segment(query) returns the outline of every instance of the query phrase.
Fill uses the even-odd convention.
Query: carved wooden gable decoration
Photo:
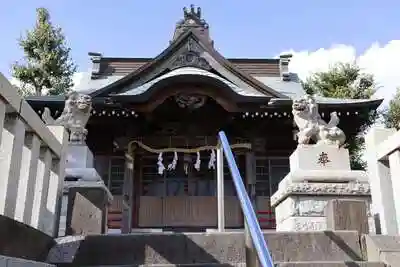
[[[177,68],[184,67],[196,67],[210,71],[212,68],[208,62],[202,55],[204,51],[195,40],[191,37],[189,37],[186,44],[185,44],[184,48],[181,52],[174,56],[174,58],[172,61],[170,69],[172,70]]]

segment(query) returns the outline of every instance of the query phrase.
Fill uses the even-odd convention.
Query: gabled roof
[[[260,97],[266,97],[266,95],[252,88],[244,89],[241,88],[229,81],[216,74],[210,72],[199,68],[189,67],[183,67],[173,70],[150,81],[140,86],[127,89],[127,90],[117,95],[124,96],[130,96],[139,95],[144,93],[158,83],[162,81],[173,77],[194,76],[199,76],[214,79],[221,82],[227,86],[235,93],[239,95],[245,96]]]
[[[181,57],[186,53],[189,55],[193,52],[192,56],[199,55],[198,61],[193,64],[189,62],[181,62],[180,66],[192,66],[214,71],[218,75],[239,87],[243,89],[255,90],[267,97],[282,98],[287,98],[289,97],[269,87],[248,74],[240,70],[227,60],[212,47],[209,42],[205,41],[195,32],[188,30],[170,44],[170,46],[148,63],[118,80],[111,83],[100,89],[89,94],[93,97],[122,93],[128,88],[130,88],[134,85],[138,87],[172,70],[176,66],[174,65],[178,60],[189,61]]]

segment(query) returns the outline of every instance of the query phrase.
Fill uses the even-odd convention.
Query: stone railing
[[[61,203],[68,139],[65,129],[61,126],[46,126],[41,119],[24,99],[20,97],[15,89],[0,72],[0,215],[8,217],[37,229],[52,236],[56,236],[58,232]]]
[[[396,235],[400,235],[400,132],[393,129],[386,129],[372,128],[366,136],[366,157],[368,161],[368,170],[371,188],[372,202],[372,211],[376,219],[379,219],[379,226],[381,234]]]

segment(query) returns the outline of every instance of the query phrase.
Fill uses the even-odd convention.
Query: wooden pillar
[[[224,201],[225,197],[224,192],[224,157],[223,150],[221,146],[220,145],[217,149],[217,153],[216,157],[217,163],[217,200],[218,222],[218,231],[222,233],[225,229],[225,220]]]
[[[133,188],[134,182],[133,184],[134,174],[134,154],[125,153],[125,159],[124,182],[123,188],[122,213],[122,220],[121,233],[130,233],[132,228],[132,219],[133,197]]]
[[[246,168],[245,166],[246,176],[245,181],[246,181],[249,197],[253,205],[253,207],[256,211],[256,191],[255,193],[256,180],[255,173],[256,175],[255,166],[255,159],[254,152],[250,151],[248,153],[247,151],[245,155],[246,159]]]
[[[248,225],[245,221],[244,223],[244,227],[245,245],[245,250],[246,262],[246,266],[257,267],[261,266],[259,261],[258,258],[257,252],[255,248],[253,240],[252,240]]]
[[[143,177],[142,162],[141,158],[139,158],[136,153],[135,155],[135,159],[134,174],[133,186],[134,186],[133,202],[132,221],[132,228],[140,226],[139,225],[140,219],[140,215],[141,195],[143,194],[142,189],[143,191]]]

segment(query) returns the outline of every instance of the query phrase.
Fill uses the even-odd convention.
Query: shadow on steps
[[[0,214],[0,255],[36,261],[45,261],[50,249],[56,245],[56,243],[52,237],[30,226]]]
[[[159,265],[206,264],[225,264],[235,266],[245,262],[245,255],[244,236],[243,232],[230,232],[218,233],[138,233],[126,235],[96,235],[83,237],[75,236],[61,238],[57,240],[58,244],[53,248],[48,258],[48,262],[60,264],[67,263],[77,266],[125,265],[129,266],[148,265]],[[345,262],[365,261],[365,256],[361,248],[360,237],[356,231],[322,231],[320,232],[269,232],[263,233],[266,239],[273,258],[275,262],[309,262],[316,261]]]

